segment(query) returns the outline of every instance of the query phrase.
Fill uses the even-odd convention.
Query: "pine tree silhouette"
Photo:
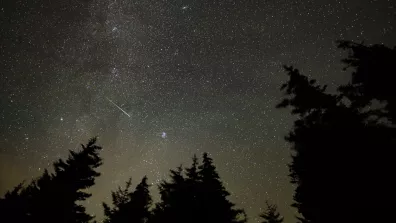
[[[28,214],[29,212],[27,198],[24,193],[23,195],[22,193],[24,188],[23,186],[24,182],[23,182],[18,185],[11,191],[6,192],[5,197],[0,199],[0,214],[1,222],[29,222],[28,219]]]
[[[394,86],[393,76],[396,72],[394,70],[394,66],[396,59],[396,46],[392,49],[380,44],[376,44],[369,46],[348,41],[337,41],[339,48],[350,51],[348,57],[341,61],[347,66],[343,69],[345,70],[352,67],[353,71],[351,81],[346,85],[339,86],[339,91],[346,97],[350,99],[355,107],[363,108],[364,107],[371,104],[372,100],[375,99],[381,102],[385,103],[384,109],[375,109],[375,111],[371,110],[371,114],[375,114],[380,118],[384,117],[394,124],[396,124],[396,96],[396,90]]]
[[[117,222],[119,222],[126,218],[124,215],[129,213],[125,210],[125,207],[129,201],[130,197],[129,195],[131,192],[129,191],[132,183],[132,179],[130,178],[126,183],[126,185],[124,189],[118,188],[116,192],[111,192],[113,208],[112,209],[105,203],[101,204],[103,205],[105,218],[104,223]]]
[[[170,181],[163,180],[158,186],[160,192],[161,202],[156,203],[151,221],[156,223],[165,222],[176,222],[174,223],[183,222],[190,222],[190,220],[186,210],[188,210],[188,205],[190,205],[187,201],[186,196],[188,193],[186,185],[186,180],[183,174],[183,170],[182,166],[180,166],[174,170],[170,170]]]
[[[113,208],[110,208],[107,204],[103,203],[105,218],[104,223],[142,223],[147,222],[150,217],[150,213],[149,209],[151,205],[152,201],[149,191],[149,186],[147,183],[147,177],[145,176],[140,183],[136,187],[135,191],[130,191],[131,179],[127,180],[125,189],[118,188],[117,192],[112,192],[112,196]]]
[[[277,210],[277,206],[273,204],[270,204],[267,200],[266,203],[266,211],[259,216],[263,219],[262,223],[282,223],[284,219],[280,215],[280,214]]]
[[[200,209],[203,204],[201,199],[202,197],[201,184],[200,179],[201,181],[198,171],[198,165],[199,165],[197,156],[194,154],[191,165],[189,168],[185,168],[186,177],[185,182],[186,192],[187,192],[185,196],[184,195],[185,200],[184,202],[186,203],[188,208],[185,212],[185,214],[191,218],[191,222],[202,222],[200,218],[203,217],[198,213],[200,213]]]
[[[153,213],[153,222],[180,222],[199,223],[197,222],[237,223],[246,221],[246,215],[242,209],[235,209],[233,204],[227,198],[230,194],[227,192],[222,183],[211,158],[205,153],[203,156],[203,161],[201,165],[198,165],[198,158],[194,155],[191,167],[183,169],[180,165],[176,170],[171,170],[170,181],[163,181],[159,186],[161,197],[161,201],[157,203]]]
[[[326,222],[357,222],[375,218],[378,222],[378,216],[384,216],[382,211],[366,203],[378,204],[391,190],[391,183],[387,176],[391,175],[391,151],[396,148],[395,139],[395,128],[370,118],[373,109],[363,107],[367,105],[368,94],[359,95],[362,91],[358,89],[347,89],[340,87],[339,93],[334,95],[325,92],[326,86],[317,85],[315,80],[310,80],[293,67],[285,67],[289,77],[289,81],[281,87],[287,97],[278,106],[279,108],[286,107],[291,107],[293,113],[299,116],[286,139],[293,147],[292,162],[289,166],[290,170],[291,182],[297,185],[294,196],[294,205],[302,216],[299,220],[303,222],[321,223]],[[348,86],[354,88],[353,84]]]
[[[199,180],[198,169],[198,159],[195,153],[192,159],[192,164],[190,168],[186,168],[186,173],[187,179],[193,182],[197,182]]]
[[[198,168],[199,169],[198,174],[201,180],[200,188],[201,192],[202,207],[203,211],[202,215],[204,218],[204,222],[221,222],[225,223],[236,222],[246,222],[246,217],[245,213],[243,209],[235,209],[234,206],[236,205],[229,201],[227,198],[230,194],[225,188],[222,183],[211,158],[209,157],[207,153],[204,153],[202,163]]]
[[[93,137],[86,146],[82,145],[82,150],[78,152],[70,151],[69,158],[65,161],[60,159],[53,164],[55,171],[51,175],[46,169],[41,177],[35,180],[25,187],[21,184],[16,187],[13,191],[7,193],[4,198],[0,200],[1,206],[1,215],[4,216],[5,222],[82,222],[89,222],[93,217],[85,212],[85,208],[76,202],[84,201],[92,195],[83,191],[94,185],[96,176],[97,178],[101,174],[95,171],[102,163],[98,153],[101,147],[95,145],[97,139]]]

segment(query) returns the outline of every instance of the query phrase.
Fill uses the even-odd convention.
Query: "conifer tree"
[[[292,146],[293,152],[291,165],[289,165],[291,182],[297,186],[294,195],[294,205],[302,216],[299,220],[306,223],[355,222],[373,220],[378,221],[378,216],[384,216],[378,207],[372,207],[366,203],[381,203],[381,199],[391,192],[392,184],[387,176],[391,175],[391,151],[396,148],[395,133],[395,128],[376,119],[372,120],[373,113],[391,120],[392,116],[391,107],[383,109],[374,109],[369,107],[371,100],[376,98],[391,101],[389,90],[379,90],[379,85],[374,86],[364,81],[364,77],[370,76],[374,78],[376,70],[372,67],[365,69],[359,69],[363,60],[356,59],[344,60],[357,69],[361,76],[346,86],[340,86],[338,94],[330,94],[326,92],[326,86],[317,85],[315,80],[309,79],[292,67],[285,67],[289,77],[289,81],[281,87],[287,97],[277,107],[290,107],[298,117],[286,139]],[[359,52],[361,58],[367,59],[372,57]],[[393,71],[384,74],[384,82]],[[387,69],[378,68],[379,72]],[[373,52],[368,49],[366,53]],[[362,211],[366,214],[361,216]]]
[[[224,187],[222,183],[211,158],[205,153],[203,156],[203,163],[199,165],[197,157],[193,157],[191,167],[183,169],[181,166],[175,170],[171,170],[171,177],[170,181],[163,181],[159,186],[161,197],[161,201],[156,204],[156,208],[154,209],[153,222],[184,222],[197,223],[204,222],[229,223],[246,222],[245,212],[241,209],[235,209],[233,204],[227,198],[229,194]]]
[[[201,215],[204,219],[203,223],[204,222],[220,222],[224,223],[239,222],[246,222],[246,217],[245,213],[243,209],[235,209],[235,204],[231,203],[227,198],[230,194],[225,188],[222,183],[211,158],[209,157],[207,153],[204,153],[202,163],[198,168],[198,175],[201,181],[200,183],[201,207]]]
[[[191,218],[191,222],[201,222],[200,219],[201,217],[199,213],[200,213],[200,209],[202,205],[202,199],[201,201],[202,196],[201,185],[200,177],[198,171],[198,165],[199,165],[197,156],[194,154],[191,165],[189,168],[185,168],[186,179],[185,183],[186,191],[187,192],[184,197],[185,201],[183,201],[189,205],[185,206],[189,208],[185,210],[185,214]]]
[[[198,169],[198,159],[195,153],[192,159],[192,164],[190,168],[186,168],[186,175],[188,180],[195,182],[199,180]]]
[[[69,151],[70,155],[66,161],[60,159],[53,164],[55,171],[51,175],[47,170],[38,178],[25,187],[21,184],[12,191],[7,193],[4,198],[0,200],[2,215],[10,222],[63,222],[72,223],[77,222],[81,223],[90,221],[94,218],[85,212],[85,207],[77,203],[85,200],[92,195],[84,191],[94,185],[96,176],[97,178],[101,174],[95,171],[102,163],[98,153],[102,148],[96,145],[96,138],[92,138],[86,146],[82,145],[82,150],[77,152]]]
[[[27,198],[24,193],[23,195],[24,188],[23,186],[24,182],[23,182],[18,185],[12,190],[7,192],[4,196],[4,198],[0,198],[0,215],[3,223],[4,222],[29,222],[28,215],[29,212],[28,207]]]
[[[104,209],[104,214],[105,216],[104,223],[117,222],[119,222],[126,217],[121,215],[128,214],[125,210],[125,208],[124,208],[129,201],[130,188],[132,183],[132,179],[130,177],[126,183],[125,189],[120,189],[122,188],[118,187],[117,191],[113,192],[112,190],[111,194],[113,207],[112,209],[105,203],[102,204]]]
[[[107,204],[103,203],[105,218],[105,223],[142,223],[147,222],[150,216],[150,212],[149,209],[151,205],[152,200],[149,191],[149,186],[147,183],[147,177],[145,176],[140,183],[136,187],[135,191],[130,191],[131,179],[127,180],[125,189],[118,188],[117,192],[112,192],[112,196],[113,208],[110,208]]]
[[[270,204],[267,200],[266,203],[266,210],[259,216],[263,219],[262,223],[282,223],[284,219],[283,218],[277,210],[277,206],[273,204]]]
[[[184,176],[182,166],[180,166],[174,170],[170,170],[170,181],[163,180],[158,186],[160,193],[161,201],[157,203],[153,211],[153,216],[151,220],[156,223],[166,222],[170,222],[179,223],[188,221],[186,212],[188,203],[187,204],[186,194],[187,196],[186,180]]]
[[[340,86],[339,90],[345,97],[349,98],[355,107],[362,108],[371,104],[373,100],[377,100],[385,104],[384,108],[371,109],[370,113],[379,117],[377,118],[385,118],[395,125],[396,125],[396,96],[396,90],[394,86],[394,64],[396,60],[396,46],[392,49],[380,44],[374,44],[369,46],[349,41],[337,41],[338,48],[348,51],[348,57],[341,61],[347,66],[343,69],[353,68],[351,79],[348,84]]]

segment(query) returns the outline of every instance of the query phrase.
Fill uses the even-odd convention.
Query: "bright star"
[[[167,136],[168,135],[164,132],[163,131],[161,137],[165,139]]]
[[[184,6],[183,5],[182,10],[185,10],[189,8],[188,6]]]

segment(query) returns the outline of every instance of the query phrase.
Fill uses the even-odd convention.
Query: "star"
[[[281,68],[283,64],[301,66],[324,82],[335,83],[344,77],[337,76],[341,51],[335,50],[333,42],[338,39],[352,39],[374,43],[381,41],[390,47],[395,45],[396,30],[393,25],[394,1],[363,1],[357,9],[352,3],[340,6],[335,0],[327,4],[311,3],[307,5],[308,0],[294,1],[293,7],[285,7],[282,1],[253,0],[250,5],[239,1],[220,1],[223,3],[172,0],[162,1],[98,0],[93,1],[78,1],[82,8],[70,3],[58,8],[57,2],[42,8],[40,4],[32,4],[15,12],[5,14],[0,42],[9,44],[0,51],[0,56],[5,65],[0,68],[5,85],[0,88],[1,101],[0,112],[0,162],[7,169],[8,156],[13,159],[32,158],[23,162],[16,162],[19,175],[12,178],[23,180],[29,174],[27,166],[43,170],[40,155],[49,154],[44,162],[67,158],[67,149],[76,149],[91,137],[100,135],[99,145],[103,146],[104,165],[98,191],[87,206],[101,220],[103,211],[100,205],[114,188],[113,181],[123,183],[129,176],[136,180],[147,173],[150,183],[162,180],[169,170],[183,163],[188,165],[193,154],[200,156],[204,152],[211,153],[223,180],[232,188],[237,206],[245,209],[252,222],[267,198],[279,204],[287,222],[293,222],[294,213],[288,204],[292,203],[293,187],[289,184],[287,165],[290,151],[283,138],[293,121],[292,117],[274,108],[281,98],[279,88],[286,77]],[[16,185],[4,171],[0,171],[0,196]]]

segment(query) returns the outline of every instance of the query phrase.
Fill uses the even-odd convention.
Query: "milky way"
[[[334,41],[340,39],[395,45],[396,35],[394,27],[396,16],[395,2],[391,0],[366,1],[354,0],[345,1],[227,0],[222,1],[206,0],[133,0],[15,1],[7,0],[1,8],[0,125],[0,190],[1,194],[23,180],[37,176],[57,158],[66,158],[69,149],[75,149],[91,137],[99,135],[99,144],[103,146],[104,165],[101,169],[102,175],[92,190],[93,196],[87,205],[89,212],[102,217],[101,202],[108,201],[111,191],[131,177],[136,184],[145,174],[153,185],[167,177],[169,169],[181,164],[189,165],[192,156],[206,151],[212,156],[227,189],[232,193],[231,200],[246,210],[251,222],[255,222],[267,199],[278,205],[287,222],[294,222],[295,210],[291,208],[293,188],[289,182],[287,165],[290,155],[289,147],[283,139],[293,120],[287,111],[273,108],[281,98],[279,87],[287,78],[280,65],[287,64],[300,68],[305,74],[332,85],[346,81],[349,77],[343,73],[339,61],[345,53],[336,49]],[[152,194],[158,197],[155,185]]]

